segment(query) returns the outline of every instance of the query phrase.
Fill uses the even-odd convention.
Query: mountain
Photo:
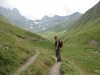
[[[53,27],[61,25],[62,23],[66,21],[69,22],[70,21],[71,22],[75,20],[76,20],[82,16],[82,14],[78,12],[76,12],[72,14],[67,16],[60,16],[56,15],[52,17],[45,16],[38,22],[40,22],[40,26],[43,28],[45,28],[44,31],[41,32],[44,32],[49,29]]]
[[[78,12],[76,12],[72,14],[67,16],[61,16],[57,17],[59,16],[53,16],[55,17],[50,19],[52,20],[49,20],[49,22],[50,26],[43,31],[42,30],[41,35],[45,35],[43,36],[48,37],[61,34],[63,33],[72,27],[77,20],[82,16],[82,14]],[[52,22],[54,22],[55,20],[55,23]],[[56,21],[56,20],[57,20],[58,21]],[[53,23],[53,24],[52,25],[52,23]],[[44,25],[45,25],[45,24],[44,23]]]
[[[84,31],[85,33],[82,35],[87,35],[88,31],[89,31],[90,28],[91,34],[88,34],[90,36],[87,36],[89,37],[82,42],[90,41],[89,40],[88,38],[95,37],[93,38],[99,40],[98,37],[99,39],[99,34],[98,33],[99,31],[100,16],[100,12],[99,14],[100,10],[100,0],[97,4],[88,10],[82,15],[78,15],[80,16],[76,18],[74,16],[78,14],[78,12],[72,14],[72,19],[74,20],[66,20],[56,26],[53,26],[44,31],[43,34],[44,36],[50,38],[48,37],[56,35],[60,36],[66,40],[70,39],[69,38],[69,37],[73,37],[74,39],[74,36],[78,36],[79,39],[80,34],[81,35]],[[94,26],[94,29],[96,29],[95,26],[96,28],[97,26],[97,30],[94,30],[93,29]],[[94,33],[95,33],[93,37],[92,31]],[[76,41],[80,42],[78,40]],[[67,34],[67,38],[66,36]],[[87,31],[87,33],[86,32]],[[96,34],[95,36],[96,33],[97,35]]]
[[[21,15],[19,11],[17,10],[19,9],[13,8],[14,9],[0,7],[0,14],[6,17],[9,21],[10,22],[14,23],[15,25],[24,29],[28,30],[32,32],[42,32],[51,27],[54,26],[58,25],[64,21],[66,20],[70,21],[68,20],[74,20],[80,17],[82,14],[78,12],[75,13],[67,16],[60,16],[56,15],[52,17],[46,16],[45,16],[40,20],[32,20],[28,19]]]
[[[33,31],[31,30],[36,31],[38,26],[36,25],[38,24],[34,24],[36,23],[32,20],[28,19],[21,15],[19,11],[15,8],[12,9],[8,8],[9,9],[1,7],[0,8],[0,14],[6,17],[9,21],[10,22],[14,23],[15,25],[24,29],[30,30]],[[32,28],[34,29],[31,29]]]

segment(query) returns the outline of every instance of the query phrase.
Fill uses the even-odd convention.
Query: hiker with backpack
[[[54,37],[55,40],[55,44],[56,56],[58,62],[61,61],[60,50],[60,49],[63,45],[63,42],[57,38],[57,36]]]

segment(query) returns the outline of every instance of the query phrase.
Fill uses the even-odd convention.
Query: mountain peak
[[[54,15],[53,17],[60,17],[58,15]]]
[[[82,14],[83,13],[77,12],[74,13],[78,14]]]
[[[83,14],[79,12],[75,12],[71,15],[81,15]]]
[[[45,15],[44,18],[49,18],[49,16]]]
[[[44,19],[48,19],[50,17],[46,15],[41,19],[43,20]]]
[[[19,13],[19,10],[15,8],[13,8],[12,11],[16,13]]]

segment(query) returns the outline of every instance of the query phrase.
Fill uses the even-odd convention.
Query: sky
[[[2,6],[7,8],[11,8],[11,9],[13,8],[17,8],[21,14],[27,18],[35,20],[36,19],[41,19],[42,17],[46,15],[51,16],[58,15],[62,16],[69,15],[75,12],[85,13],[86,11],[92,7],[97,3],[100,1],[100,0],[0,0],[0,6]]]

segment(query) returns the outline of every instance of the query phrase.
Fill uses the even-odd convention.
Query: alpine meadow
[[[11,8],[0,7],[0,75],[100,75],[100,0],[99,2],[87,10],[84,14],[79,12],[73,12],[72,14],[64,16],[56,15],[55,15],[51,17],[47,15],[43,16],[43,18],[39,20],[35,20],[29,19],[25,17],[21,14],[17,8],[9,9]],[[54,36],[58,36],[59,39],[63,42],[63,46],[60,48],[61,60],[62,61],[57,61],[55,47]]]

